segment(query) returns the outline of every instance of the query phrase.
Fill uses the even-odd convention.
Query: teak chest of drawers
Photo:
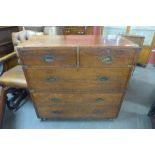
[[[85,35],[82,36],[72,35],[66,36],[40,36],[34,37],[30,40],[23,43],[18,47],[20,61],[24,71],[30,92],[37,114],[39,118],[63,119],[72,118],[114,118],[118,115],[131,73],[135,65],[138,54],[140,49],[138,45],[120,36],[109,36],[105,37],[101,36]]]

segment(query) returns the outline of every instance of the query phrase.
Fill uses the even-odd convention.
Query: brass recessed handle
[[[50,55],[45,55],[43,56],[43,60],[48,63],[50,63],[54,61],[55,60],[55,56],[53,55],[48,54]]]
[[[96,103],[100,103],[104,102],[104,99],[102,98],[97,98],[96,101]]]
[[[99,80],[102,81],[108,81],[109,79],[109,78],[105,76],[103,76],[99,77]]]
[[[103,55],[102,57],[101,55],[101,60],[103,63],[110,64],[112,63],[112,56],[110,55]]]
[[[53,76],[51,77],[47,77],[46,81],[49,82],[54,82],[58,81],[58,78]]]

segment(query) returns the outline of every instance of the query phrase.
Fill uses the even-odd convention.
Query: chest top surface
[[[43,47],[79,47],[77,46],[84,47],[109,47],[122,48],[139,48],[139,45],[131,41],[130,41],[124,37],[117,35],[119,36],[111,35],[106,36],[96,35],[58,35],[52,36],[44,35],[42,36],[35,36],[26,41],[25,41],[18,46],[18,48],[24,48]]]

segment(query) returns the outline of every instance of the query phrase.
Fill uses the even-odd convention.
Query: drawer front
[[[41,90],[62,91],[97,91],[95,90],[104,91],[118,91],[123,89],[126,87],[126,83],[128,78],[130,69],[128,68],[120,69],[116,68],[99,69],[91,69],[81,68],[78,70],[69,68],[61,69],[44,68],[40,69],[30,68],[25,70],[27,77],[29,80],[29,87],[32,89],[37,90]]]
[[[76,67],[76,65],[77,49],[73,47],[74,48],[70,47],[68,48],[66,47],[62,48],[58,47],[59,48],[51,48],[53,49],[45,48],[40,48],[36,50],[30,49],[32,50],[24,50],[24,49],[19,53],[20,55],[21,60],[21,64],[25,64],[29,66],[42,66],[59,67]]]
[[[98,92],[124,92],[126,88],[126,82],[108,83],[103,83],[88,81],[86,82],[58,82],[56,85],[55,83],[53,84],[46,82],[31,82],[29,85],[30,89],[33,89],[35,91],[43,91],[60,92],[88,92],[93,93],[97,91]]]
[[[47,68],[29,68],[25,69],[26,73],[27,73],[29,78],[32,79],[38,79],[42,81],[44,81],[48,78],[52,77],[56,77],[57,79],[57,81],[69,82],[74,81],[72,82],[79,81],[87,81],[91,80],[96,81],[104,81],[108,82],[115,81],[121,81],[128,78],[129,75],[131,70],[130,68],[102,68],[104,69],[96,68],[78,68],[80,69],[72,68],[56,68],[48,67],[50,68],[45,67]]]
[[[92,93],[94,94],[86,93],[75,93],[77,94],[71,93],[35,93],[31,93],[33,100],[37,106],[48,106],[55,107],[68,106],[72,105],[71,106],[81,105],[86,106],[95,106],[106,105],[115,106],[119,106],[122,98],[123,97],[123,93],[115,93],[117,94],[111,93]]]
[[[129,65],[133,64],[134,54],[136,52],[132,49],[119,49],[97,48],[92,47],[88,48],[84,47],[81,47],[80,50],[80,67],[127,67]]]
[[[90,106],[92,107],[73,106],[68,106],[64,107],[55,108],[51,107],[37,107],[37,110],[40,118],[49,118],[58,119],[56,118],[62,119],[66,119],[66,118],[70,119],[78,118],[82,119],[91,118],[97,119],[101,118],[113,118],[117,117],[117,115],[119,111],[119,107],[105,106],[94,107]]]

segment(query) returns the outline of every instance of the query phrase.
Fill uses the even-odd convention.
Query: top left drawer
[[[44,47],[40,48],[19,48],[18,50],[20,59],[20,63],[23,65],[31,66],[38,67],[36,66],[53,67],[76,67],[76,59],[77,55],[76,51],[77,51],[76,47],[57,47],[53,48],[47,47],[42,48]]]

